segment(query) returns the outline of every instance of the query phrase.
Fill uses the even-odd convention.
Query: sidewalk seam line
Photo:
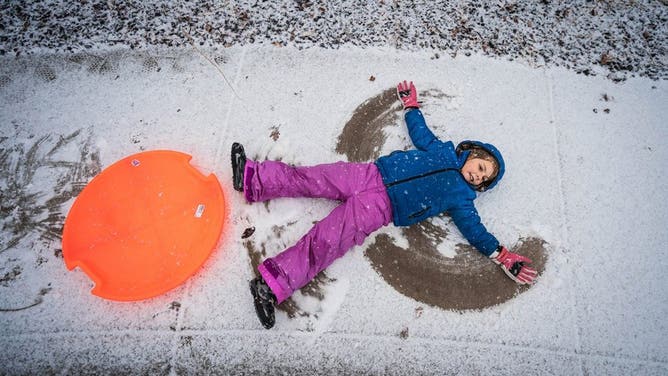
[[[231,116],[231,113],[235,107],[235,103],[237,99],[241,100],[241,98],[238,98],[233,90],[231,99],[221,128],[218,133],[220,138],[215,155],[214,164],[215,166],[219,162],[221,157],[221,153],[223,153],[226,137],[228,133],[229,127],[229,120]],[[235,87],[238,84],[245,61],[245,57],[248,47],[244,46],[242,48],[240,60],[239,65],[232,81]],[[240,102],[241,106],[245,108],[244,102]]]
[[[191,278],[189,279],[183,293],[182,305],[177,314],[171,348],[169,361],[170,367],[170,375],[176,374],[175,368],[180,336],[182,332],[182,323],[185,313],[187,304],[185,301],[190,294],[192,286]],[[224,121],[219,134],[220,138],[215,155],[214,166],[218,163],[223,148],[225,136],[229,127],[229,119],[237,97],[233,88],[230,88],[232,92],[232,95]],[[235,85],[237,83],[244,64],[247,47],[243,47],[242,49],[240,61],[233,81]]]
[[[553,77],[547,70],[544,70],[548,87],[548,92],[550,116],[550,120],[553,132],[554,146],[557,157],[557,177],[559,190],[560,202],[561,231],[562,243],[561,248],[566,250],[566,255],[570,249],[569,232],[566,220],[566,200],[564,188],[562,172],[563,168],[562,152],[559,138],[560,134],[557,124],[555,113]],[[576,353],[582,353],[581,331],[579,324],[578,316],[575,307],[577,307],[577,297],[571,289],[569,292],[571,300],[574,304],[572,304],[572,311],[573,315],[576,345]],[[584,359],[580,358],[580,374],[584,375]]]

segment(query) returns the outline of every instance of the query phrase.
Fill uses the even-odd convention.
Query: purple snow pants
[[[301,197],[324,198],[342,201],[339,205],[327,216],[316,224],[295,244],[274,257],[267,259],[257,268],[277,298],[277,302],[281,303],[355,245],[361,245],[366,237],[374,231],[388,224],[392,219],[391,204],[380,174],[374,163],[351,163],[341,162],[310,167],[294,167],[275,161],[255,162],[248,159],[244,173],[244,194],[247,202],[259,202],[281,197]]]

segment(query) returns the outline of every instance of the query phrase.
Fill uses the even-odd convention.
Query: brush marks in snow
[[[90,136],[80,130],[73,132],[65,135],[49,134],[40,136],[30,135],[25,140],[13,143],[18,136],[0,139],[0,186],[2,190],[2,205],[0,210],[3,219],[2,226],[3,236],[0,240],[0,252],[15,246],[30,234],[36,233],[40,239],[47,241],[60,240],[64,215],[60,205],[69,201],[79,193],[90,179],[101,170],[98,152],[92,148]],[[45,177],[52,184],[44,184]]]
[[[0,287],[10,289],[24,274],[30,274],[43,264],[54,258],[62,258],[62,250],[52,244],[60,242],[67,207],[92,177],[101,170],[98,150],[92,145],[91,131],[80,129],[67,135],[53,133],[41,135],[27,134],[16,123],[13,135],[0,137],[0,222],[1,226],[0,255]],[[51,287],[43,287],[34,299],[21,307],[0,307],[0,311],[16,311],[32,307],[42,302],[42,297],[50,291]],[[38,252],[32,257],[17,257],[22,242],[32,242],[30,248]],[[44,254],[45,250],[55,249],[54,254]],[[40,242],[43,246],[34,246]]]

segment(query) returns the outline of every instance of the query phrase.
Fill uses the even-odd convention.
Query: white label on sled
[[[205,205],[203,204],[199,204],[197,207],[195,214],[196,219],[197,218],[201,218],[205,209]]]

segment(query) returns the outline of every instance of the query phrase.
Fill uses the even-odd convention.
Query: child
[[[500,153],[493,145],[474,141],[464,141],[455,148],[453,142],[441,142],[427,127],[419,105],[415,86],[404,81],[397,88],[399,98],[403,104],[408,132],[417,150],[395,151],[371,163],[352,163],[340,162],[309,167],[290,166],[278,161],[259,162],[246,159],[243,147],[237,143],[233,143],[231,152],[234,188],[243,193],[248,202],[258,202],[280,197],[315,197],[336,200],[342,202],[329,215],[320,221],[294,245],[259,265],[260,276],[249,283],[258,317],[265,328],[270,329],[275,323],[274,306],[281,303],[355,245],[360,245],[369,234],[393,221],[396,226],[408,226],[444,212],[448,213],[465,238],[482,253],[498,264],[511,279],[521,284],[533,283],[537,272],[527,265],[532,260],[508,251],[482,224],[473,203],[477,191],[481,192],[493,188],[504,175],[504,162]]]

